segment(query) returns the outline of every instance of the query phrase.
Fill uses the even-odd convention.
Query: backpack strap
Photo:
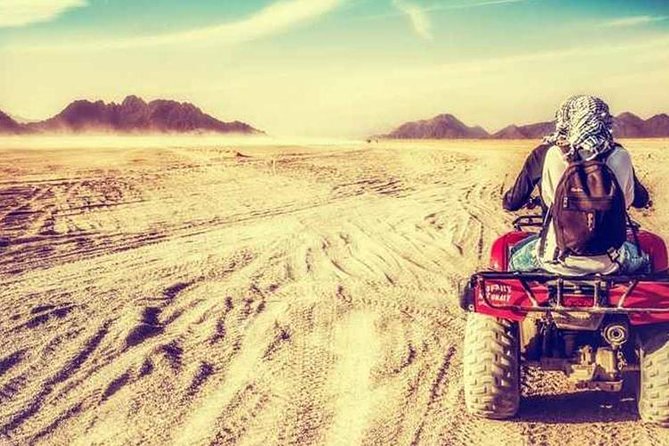
[[[545,254],[547,234],[551,227],[553,208],[556,204],[553,202],[551,206],[547,210],[539,233],[540,237],[538,251],[538,256],[540,260],[543,260]],[[565,142],[560,142],[555,144],[561,151],[564,157],[570,164],[575,161],[573,157],[574,152],[578,158],[577,150],[572,152],[571,145]],[[557,248],[553,255],[553,260],[557,262],[559,255]]]
[[[634,224],[628,211],[625,208],[625,217],[628,225],[631,231],[633,236],[634,242],[639,252],[641,252],[641,247],[638,236],[638,227]],[[598,155],[597,159],[605,164],[607,162],[609,157],[618,149],[624,147],[620,144],[614,141],[612,148],[602,154]],[[611,259],[617,263],[617,255],[615,261],[613,258]],[[617,179],[615,179],[615,180],[617,184]],[[621,187],[618,185],[619,189]]]
[[[566,143],[561,143],[563,144],[556,144],[556,145],[561,151],[564,155],[566,155],[571,151],[571,147],[570,145]]]
[[[639,253],[642,253],[641,246],[638,236],[638,228],[633,222],[627,210],[625,210],[625,213],[627,221],[633,235],[634,241]]]
[[[623,146],[618,143],[614,143],[610,149],[603,153],[597,155],[596,159],[601,162],[605,163],[609,160],[608,159],[618,148],[622,148]]]
[[[561,144],[557,144],[557,146],[561,151],[564,157],[569,163],[581,161],[580,155],[577,150],[573,149],[572,146],[566,143]]]
[[[565,158],[569,162],[582,162],[583,160],[580,154],[578,149],[573,149],[571,145],[567,144],[557,145],[557,146],[562,152]],[[612,145],[610,149],[604,152],[597,155],[594,159],[601,162],[606,163],[609,157],[619,148],[624,147],[617,142]]]
[[[547,233],[550,227],[550,224],[552,220],[552,205],[546,212],[542,225],[541,229],[539,233],[540,237],[538,252],[538,256],[541,261],[544,257],[545,253]]]

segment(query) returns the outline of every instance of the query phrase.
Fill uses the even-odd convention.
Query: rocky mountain
[[[650,137],[669,137],[669,115],[662,113],[654,116],[645,121],[645,133]]]
[[[614,135],[619,138],[639,138],[662,137],[669,137],[669,116],[666,114],[659,114],[645,120],[629,112],[626,112],[616,116],[614,124]]]
[[[469,127],[463,123],[451,114],[443,114],[427,120],[405,123],[385,137],[400,139],[478,139],[488,137],[488,133],[481,127]]]
[[[625,112],[615,117],[613,129],[614,135],[620,138],[639,137],[645,133],[645,121],[639,117],[629,112]]]
[[[495,139],[539,139],[555,130],[555,121],[548,121],[525,125],[510,125],[490,135],[481,127],[468,127],[452,115],[444,114],[429,120],[410,122],[402,125],[384,137],[400,139],[454,139],[465,138],[482,139],[486,138]],[[659,114],[645,120],[629,112],[625,112],[615,117],[613,129],[616,138],[642,138],[669,137],[669,114]]]
[[[490,136],[491,138],[500,139],[524,139],[528,138],[528,136],[521,127],[513,124],[502,129]]]
[[[15,121],[20,124],[25,124],[33,122],[37,122],[37,120],[35,120],[12,114],[8,115]]]
[[[1,111],[0,112],[0,134],[17,134],[24,133],[25,131],[24,127],[7,114]]]
[[[554,131],[555,125],[555,121],[549,121],[547,122],[543,122],[521,126],[511,125],[491,135],[490,138],[495,139],[538,139]]]
[[[21,131],[41,133],[69,133],[92,132],[119,133],[232,133],[257,134],[262,132],[241,121],[223,122],[205,113],[193,104],[168,100],[155,100],[148,103],[136,96],[128,96],[121,104],[96,101],[80,100],[74,101],[58,114],[46,120],[32,123],[20,124],[8,117],[10,123],[3,124],[4,120],[0,116],[0,133],[11,133],[17,126]]]

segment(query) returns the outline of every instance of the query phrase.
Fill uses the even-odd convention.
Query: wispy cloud
[[[406,15],[409,19],[414,30],[419,36],[429,40],[432,38],[432,22],[429,13],[443,11],[475,8],[525,2],[530,0],[491,0],[471,1],[460,3],[448,3],[434,4],[427,6],[422,6],[403,0],[391,0],[396,10],[387,13],[360,17],[361,20],[373,20]]]
[[[87,0],[0,0],[0,28],[7,27],[19,27],[35,23],[51,21],[63,13],[71,9],[87,6]]]
[[[400,11],[407,16],[414,30],[418,36],[427,40],[431,40],[432,38],[431,28],[432,28],[431,22],[426,9],[415,4],[402,0],[394,0],[393,5]]]
[[[608,21],[601,24],[602,27],[629,27],[642,25],[662,21],[667,20],[669,17],[665,16],[652,16],[644,15],[642,16],[634,16],[621,18]]]
[[[245,18],[240,20],[197,29],[156,35],[105,40],[76,44],[54,45],[26,48],[34,50],[78,50],[121,49],[150,47],[191,44],[214,44],[231,45],[259,39],[284,32],[303,24],[311,22],[335,9],[347,0],[282,0],[273,3]]]
[[[518,3],[528,1],[526,0],[485,0],[483,1],[472,1],[464,3],[449,4],[445,4],[437,5],[428,8],[429,11],[433,11],[453,9],[465,9],[479,7],[498,5],[503,4]]]
[[[647,56],[651,61],[669,60],[669,58],[657,56],[668,54],[669,44],[669,34],[652,40],[646,40],[602,46],[590,46],[574,47],[491,58],[479,59],[463,62],[449,63],[432,67],[423,71],[424,74],[430,73],[442,75],[447,72],[455,73],[476,79],[472,74],[481,74],[486,72],[495,73],[502,68],[518,67],[522,64],[537,64],[551,66],[550,62],[567,61],[581,61],[596,57],[615,58],[622,53],[634,54],[637,60],[641,60]]]

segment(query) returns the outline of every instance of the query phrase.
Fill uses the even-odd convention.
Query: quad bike
[[[513,417],[519,409],[521,365],[546,370],[564,372],[576,388],[616,392],[622,389],[624,379],[631,379],[636,385],[639,416],[644,421],[669,426],[669,281],[667,251],[663,240],[630,220],[628,234],[650,257],[653,272],[636,275],[612,275],[560,276],[540,271],[528,273],[508,271],[510,247],[538,231],[544,221],[541,215],[527,215],[514,220],[514,230],[498,238],[492,246],[490,270],[473,274],[460,295],[460,305],[467,313],[464,355],[464,385],[466,406],[470,413],[486,418],[503,419]]]

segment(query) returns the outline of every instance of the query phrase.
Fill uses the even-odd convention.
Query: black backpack
[[[554,199],[547,222],[553,219],[556,232],[557,251],[554,255],[555,260],[564,258],[569,255],[584,256],[593,256],[606,254],[621,247],[627,237],[626,221],[627,217],[624,194],[613,172],[606,164],[608,157],[617,147],[591,160],[583,161],[576,152],[572,157],[555,190]],[[562,152],[568,155],[570,147],[561,147]],[[544,240],[547,227],[548,223],[544,229]]]

